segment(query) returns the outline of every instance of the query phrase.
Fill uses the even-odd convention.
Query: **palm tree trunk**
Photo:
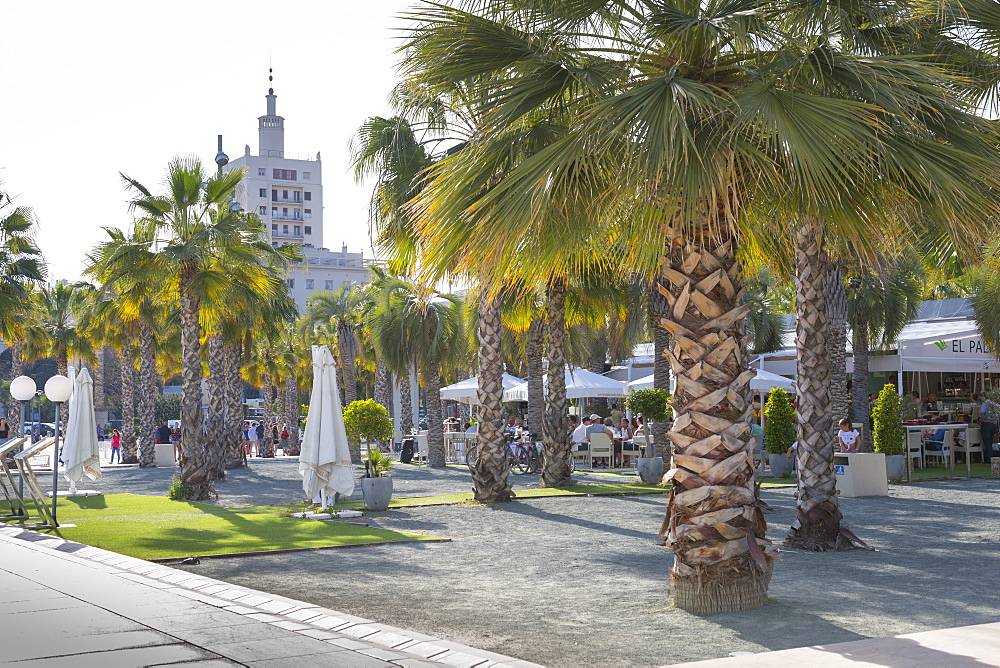
[[[243,384],[240,371],[241,348],[239,343],[231,343],[226,346],[225,353],[225,370],[224,387],[227,399],[226,409],[227,413],[225,436],[225,468],[228,470],[245,466],[244,440],[242,435],[244,414],[243,409]]]
[[[155,398],[157,391],[155,349],[155,341],[152,326],[146,323],[140,323],[139,334],[140,344],[139,393],[137,404],[139,421],[138,440],[138,458],[140,468],[156,466],[154,440],[154,433],[157,427],[155,419]],[[160,465],[169,466],[173,462],[161,462]]]
[[[537,318],[532,321],[527,333],[526,359],[527,363],[528,415],[528,424],[530,433],[540,437],[544,428],[545,411],[543,358],[545,341],[545,322],[543,318]]]
[[[706,226],[697,237],[686,237],[667,229],[668,260],[661,269],[670,311],[663,320],[675,344],[666,354],[678,384],[671,402],[675,417],[670,437],[674,450],[671,469],[667,475],[672,481],[661,535],[676,557],[671,577],[676,607],[704,615],[756,608],[766,604],[773,560],[759,547],[770,543],[765,539],[766,523],[755,499],[748,416],[749,382],[755,372],[748,370],[744,345],[746,306],[742,300],[743,277],[735,258],[735,244],[724,221],[717,225]]]
[[[437,355],[430,355],[427,361],[429,370],[425,377],[428,432],[428,451],[427,456],[430,467],[446,467],[446,456],[443,432],[442,403],[440,393],[441,386],[440,361]]]
[[[842,262],[830,262],[826,279],[827,312],[829,323],[828,348],[830,363],[830,400],[831,414],[838,419],[848,416],[847,376],[846,371],[846,336],[848,303]]]
[[[653,387],[669,391],[670,385],[670,364],[666,354],[670,344],[670,336],[668,331],[662,326],[657,318],[653,329],[654,339],[654,378]],[[669,444],[670,423],[665,421],[647,421],[645,431],[653,436],[653,443],[647,456],[669,458],[672,453]]]
[[[796,518],[785,541],[786,545],[817,551],[836,549],[839,545],[841,515],[837,494],[833,463],[834,447],[829,394],[830,374],[828,354],[828,324],[826,306],[826,273],[827,257],[822,226],[813,221],[802,224],[796,235],[796,340],[797,354],[798,416],[797,451],[799,476]]]
[[[10,347],[11,355],[11,380],[23,375],[24,367],[22,353],[23,347],[23,343],[19,341],[14,341]],[[12,401],[9,403],[7,416],[9,425],[17,425],[17,429],[12,432],[19,436],[23,435],[23,427],[21,423],[20,402]]]
[[[400,394],[400,409],[402,414],[400,417],[400,427],[401,433],[404,438],[411,434],[413,427],[413,417],[410,374],[408,372],[397,376],[397,384]]]
[[[95,410],[100,411],[106,410],[105,375],[105,366],[108,355],[108,346],[103,346],[98,350],[97,363],[93,365],[93,384],[94,402]]]
[[[284,453],[287,455],[298,455],[300,451],[299,438],[299,426],[298,387],[294,372],[286,378],[285,399],[285,421],[288,427],[289,438],[288,441],[288,450]]]
[[[865,314],[858,313],[852,338],[853,357],[852,396],[852,418],[854,422],[862,422],[868,425],[870,418],[869,387],[869,359],[870,347],[867,328],[868,324]],[[866,447],[871,445],[870,438],[862,442]]]
[[[212,480],[225,478],[225,471],[229,441],[227,437],[228,425],[227,387],[225,342],[221,333],[215,333],[208,337],[208,356],[209,373],[206,383],[208,394],[208,414],[206,420],[207,434],[206,451],[209,459]]]
[[[202,409],[202,376],[199,311],[200,307],[199,300],[188,285],[193,271],[190,267],[182,267],[179,282],[182,364],[181,447],[180,462],[180,479],[191,488],[193,500],[201,500],[214,495],[205,449],[203,436],[204,420]]]
[[[565,312],[566,288],[564,277],[553,277],[546,286],[546,323],[548,346],[547,354],[548,360],[545,412],[543,427],[543,456],[542,485],[549,487],[559,487],[571,484],[570,458],[571,454],[570,434],[566,420],[567,406],[565,375],[566,359],[566,335]]]
[[[262,395],[264,399],[262,407],[262,423],[264,427],[263,433],[259,446],[263,446],[264,457],[272,459],[275,455],[275,448],[273,440],[273,436],[272,425],[274,420],[273,413],[273,403],[274,385],[272,376],[269,374],[265,374],[263,381]]]
[[[596,374],[603,375],[605,371],[605,367],[607,356],[607,352],[602,342],[606,331],[602,329],[600,333],[602,335],[595,342],[590,357],[588,365],[588,370]],[[610,403],[607,398],[596,397],[588,399],[591,405],[600,406],[607,409]]]
[[[342,322],[338,327],[338,349],[340,356],[342,370],[345,407],[357,399],[357,380],[354,349],[354,331],[352,326]]]
[[[502,426],[503,396],[502,373],[503,367],[501,335],[502,326],[498,300],[490,296],[485,288],[481,288],[480,295],[478,335],[479,349],[478,399],[479,405],[477,459],[472,471],[475,500],[484,503],[508,502],[514,497],[507,460],[502,451],[503,443]]]
[[[57,368],[57,373],[64,376],[68,376],[68,367],[69,369],[68,356],[66,350],[62,349],[57,352],[56,358]],[[69,418],[69,401],[61,403],[59,409],[59,420],[61,423],[61,429],[63,434],[67,433]]]
[[[138,462],[135,422],[135,399],[134,390],[135,372],[131,358],[131,352],[126,345],[119,353],[119,360],[121,383],[121,410],[122,432],[121,463],[126,464],[133,464]]]
[[[391,409],[392,402],[391,397],[391,390],[388,371],[387,370],[384,361],[381,357],[376,357],[375,366],[375,385],[374,400],[378,403],[387,408]]]

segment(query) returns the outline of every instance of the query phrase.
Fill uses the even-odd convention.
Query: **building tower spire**
[[[266,99],[266,115],[259,117],[259,156],[284,157],[284,118],[276,114],[276,98],[273,87],[269,87]],[[269,67],[269,84],[273,84],[273,69]]]

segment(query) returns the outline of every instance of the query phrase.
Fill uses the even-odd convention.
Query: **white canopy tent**
[[[450,400],[454,400],[464,404],[474,405],[478,405],[478,377],[473,377],[442,388],[440,392],[442,399]],[[525,382],[524,380],[503,372],[502,377],[503,388],[505,392],[512,389]]]
[[[571,399],[584,398],[618,398],[626,396],[625,383],[579,368],[567,368],[565,374],[567,393],[567,398]],[[504,401],[508,402],[515,401],[527,402],[528,398],[528,383],[524,382],[513,388],[504,392]]]
[[[795,381],[786,377],[766,371],[758,370],[756,375],[750,382],[750,389],[756,391],[768,391],[776,386],[791,392],[796,392]],[[653,387],[653,375],[651,375],[632,381],[627,384],[627,391],[630,392],[643,389],[649,389]]]

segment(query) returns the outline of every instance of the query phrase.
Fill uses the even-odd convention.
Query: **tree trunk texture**
[[[344,408],[357,399],[357,377],[355,364],[354,329],[351,324],[341,323],[338,327],[338,346],[343,376],[344,402]]]
[[[139,467],[143,468],[156,466],[154,433],[157,427],[155,417],[155,397],[158,391],[156,376],[155,343],[154,334],[151,326],[141,322],[139,332],[140,352],[140,362],[138,387],[139,393],[136,403],[138,411],[139,425],[137,440]],[[172,466],[172,461],[159,463],[165,466]]]
[[[507,502],[514,498],[507,459],[502,451],[503,443],[502,425],[503,399],[502,371],[503,367],[501,332],[502,328],[499,304],[495,297],[489,297],[487,290],[482,289],[480,295],[478,335],[479,351],[478,398],[479,408],[477,459],[472,471],[474,500],[485,503]]]
[[[443,430],[442,402],[440,394],[441,383],[440,366],[440,358],[436,355],[431,355],[428,361],[429,371],[425,377],[427,418],[428,430],[427,439],[428,447],[427,460],[430,467],[446,467],[446,457]]]
[[[14,341],[10,347],[11,355],[11,380],[23,375],[24,365],[22,354],[23,347],[23,343],[19,341]],[[7,413],[8,423],[11,425],[17,425],[17,429],[13,432],[19,436],[23,434],[23,426],[21,423],[20,402],[12,400],[9,404]]]
[[[384,362],[381,357],[377,357],[375,363],[375,383],[374,400],[391,411],[391,407],[392,403],[391,394],[390,378]]]
[[[401,433],[404,438],[410,435],[413,429],[413,414],[411,390],[411,380],[408,372],[397,376],[397,384],[400,394],[400,410],[402,414],[399,419]]]
[[[264,376],[263,383],[262,394],[264,399],[263,406],[262,423],[264,427],[262,439],[259,445],[263,445],[263,457],[267,458],[271,458],[275,457],[275,449],[272,426],[274,419],[273,411],[274,391],[274,386],[273,379],[269,374]]]
[[[671,307],[662,322],[671,334],[673,343],[666,353],[678,385],[672,399],[674,419],[670,436],[674,451],[671,468],[666,477],[672,480],[667,506],[668,510],[660,534],[676,557],[671,577],[676,606],[703,616],[764,606],[773,563],[767,552],[766,521],[756,501],[749,424],[751,408],[749,382],[755,373],[747,366],[745,318],[749,307],[743,303],[743,278],[735,257],[734,240],[726,234],[727,224],[723,222],[697,236],[686,237],[667,228],[669,264],[663,264],[661,292]]]
[[[528,402],[528,424],[530,433],[537,438],[543,434],[545,415],[544,380],[543,360],[545,340],[545,319],[537,318],[529,325],[526,350]]]
[[[226,461],[229,443],[227,438],[228,416],[225,342],[221,333],[216,333],[208,337],[208,361],[209,373],[206,383],[208,410],[206,418],[206,451],[213,480],[225,478]]]
[[[542,475],[542,485],[548,487],[560,487],[572,484],[570,461],[571,451],[570,434],[566,420],[567,404],[565,375],[566,359],[566,332],[565,313],[566,287],[564,277],[551,278],[546,290],[546,323],[548,347],[547,351],[548,363],[542,453],[543,464]]]
[[[827,259],[822,225],[811,221],[803,224],[797,232],[795,248],[796,260],[796,332],[798,397],[797,420],[798,495],[796,518],[785,541],[786,545],[802,549],[821,551],[836,549],[839,542],[841,519],[833,465],[834,441],[830,411],[830,378],[828,324],[826,303]]]
[[[285,397],[285,421],[288,427],[289,438],[288,441],[288,448],[285,453],[287,455],[293,455],[297,456],[300,452],[299,429],[299,424],[298,387],[294,373],[286,378]]]
[[[831,261],[828,266],[826,281],[827,314],[829,323],[828,346],[830,365],[830,401],[831,415],[837,420],[848,416],[848,390],[846,366],[846,339],[848,303],[842,263]]]
[[[852,336],[853,360],[852,391],[852,418],[854,422],[861,422],[869,425],[870,416],[869,389],[869,357],[870,347],[867,329],[868,325],[866,314],[858,312],[856,316]],[[863,441],[863,445],[870,446],[870,435],[867,441]]]
[[[61,350],[57,352],[56,359],[57,373],[64,376],[68,376],[69,361],[66,351]],[[59,407],[59,420],[61,424],[61,429],[63,434],[67,433],[69,418],[69,401],[61,403]]]
[[[654,331],[654,388],[669,391],[670,387],[670,363],[667,356],[670,345],[670,336],[668,331],[657,321]],[[646,424],[646,432],[653,435],[653,444],[648,456],[669,458],[672,454],[669,439],[670,423],[666,421],[653,421]]]
[[[108,346],[103,346],[98,350],[97,359],[97,363],[93,365],[93,380],[94,406],[97,411],[107,410],[107,402],[105,388],[105,367],[108,356]]]
[[[225,352],[224,387],[226,395],[226,410],[227,416],[225,434],[225,468],[229,470],[246,466],[243,433],[243,383],[240,373],[241,347],[237,342],[226,345]]]
[[[214,495],[205,448],[203,431],[204,423],[202,408],[202,376],[199,311],[200,307],[199,300],[188,285],[193,269],[183,266],[179,282],[182,362],[181,448],[179,467],[181,481],[190,486],[193,500],[202,500]]]
[[[131,350],[126,346],[119,353],[119,360],[121,383],[121,416],[122,426],[121,464],[138,464],[135,422],[135,397],[134,390],[135,372],[131,357]]]

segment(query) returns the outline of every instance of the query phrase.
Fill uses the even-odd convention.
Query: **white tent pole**
[[[904,392],[903,389],[903,356],[901,344],[897,340],[898,371],[897,382],[898,395],[902,397]]]

